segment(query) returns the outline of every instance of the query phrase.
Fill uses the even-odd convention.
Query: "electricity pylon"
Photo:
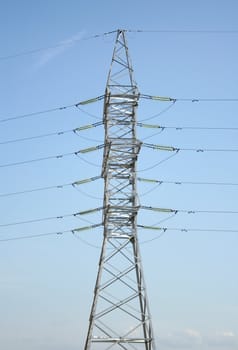
[[[137,215],[139,207],[138,203],[136,165],[141,143],[136,136],[136,113],[139,97],[137,86],[133,78],[133,70],[130,62],[124,30],[118,30],[106,87],[104,102],[104,112],[105,144],[102,169],[102,176],[104,180],[104,194],[103,215],[104,235],[92,307],[89,322],[88,332],[84,350],[107,350],[111,349],[138,350],[155,350],[151,321],[142,268],[137,235]]]

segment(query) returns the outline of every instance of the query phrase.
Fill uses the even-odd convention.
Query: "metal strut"
[[[137,215],[139,207],[136,185],[137,181],[136,174],[136,163],[140,151],[141,143],[136,137],[136,109],[138,104],[139,94],[136,83],[133,78],[133,70],[130,62],[124,30],[118,30],[110,69],[108,77],[104,101],[105,144],[102,169],[102,176],[104,180],[104,194],[103,213],[104,235],[92,307],[90,315],[88,332],[84,350],[122,350],[155,350],[152,328],[137,238]]]

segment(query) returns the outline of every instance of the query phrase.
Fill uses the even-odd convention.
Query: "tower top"
[[[125,35],[125,30],[118,29],[117,34],[115,45],[114,47],[112,59],[109,71],[107,82],[106,92],[112,94],[123,94],[123,95],[128,93],[133,94],[137,92],[137,85],[134,79],[134,74],[131,62],[129,55],[127,43]]]

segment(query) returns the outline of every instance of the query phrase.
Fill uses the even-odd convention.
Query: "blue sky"
[[[178,99],[166,112],[169,103],[141,99],[138,110],[138,121],[167,127],[160,133],[154,129],[138,128],[138,138],[148,143],[194,149],[237,149],[238,102],[184,102],[180,99],[237,99],[238,57],[237,0],[165,1],[99,1],[17,1],[1,2],[0,21],[1,50],[0,57],[0,120],[35,112],[75,104],[80,101],[103,95],[115,40],[115,34],[93,37],[119,28],[146,31],[126,33],[138,87],[142,94],[165,96]],[[138,182],[138,188],[141,205],[188,210],[167,219],[169,215],[143,211],[137,220],[141,224],[154,224],[164,219],[163,227],[186,229],[181,231],[169,230],[159,238],[159,234],[149,230],[138,230],[150,305],[158,348],[164,350],[178,349],[233,350],[238,348],[237,219],[237,213],[186,213],[192,211],[238,211],[237,152],[212,152],[180,151],[172,159],[155,166],[171,154],[143,148],[138,163],[138,176],[163,181],[162,185]],[[103,183],[101,179],[75,189],[70,184],[78,180],[100,175],[102,151],[78,157],[72,156],[12,166],[2,165],[69,153],[103,143],[103,126],[76,134],[71,131],[75,128],[102,120],[102,101],[79,109],[74,108],[1,122],[1,155],[0,160],[1,170],[0,199],[1,217],[0,232],[2,240],[12,238],[67,230],[100,222],[100,213],[82,218],[67,217],[24,224],[12,224],[39,218],[58,217],[101,206],[103,193]],[[82,348],[85,339],[100,250],[102,228],[97,228],[74,236],[70,233],[45,237],[0,242],[0,345],[5,350],[39,350],[73,350]],[[63,134],[10,143],[7,141],[63,132]],[[54,48],[11,58],[7,56],[47,47]],[[9,194],[44,187],[55,187],[50,189],[13,195]],[[197,183],[226,183],[235,185],[198,185]],[[199,31],[234,31],[227,33],[199,33]],[[193,182],[193,185],[177,185],[173,182]],[[182,129],[186,126],[212,129]],[[215,228],[225,231],[219,232],[208,231]],[[188,231],[194,227],[203,231]],[[174,32],[145,32],[169,30]]]

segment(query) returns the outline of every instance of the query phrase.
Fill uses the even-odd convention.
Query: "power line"
[[[117,32],[116,30],[112,31],[111,31],[99,34],[92,35],[84,38],[74,39],[70,39],[67,43],[67,41],[57,44],[50,46],[32,49],[31,50],[27,50],[13,54],[2,56],[0,56],[0,61],[7,60],[19,57],[36,54],[40,52],[45,51],[51,50],[56,48],[65,47],[72,45],[72,43],[93,39],[106,36],[111,34]]]
[[[142,146],[156,150],[166,151],[173,152],[186,151],[205,152],[238,152],[238,149],[229,149],[205,148],[184,148],[169,146],[159,145],[155,144],[143,143]]]
[[[195,126],[171,126],[151,124],[146,124],[139,122],[138,121],[137,126],[144,128],[155,129],[173,129],[178,131],[183,130],[210,130],[233,131],[237,131],[238,129],[238,127],[213,127]]]
[[[72,231],[73,235],[74,238],[77,239],[84,244],[95,249],[101,249],[101,247],[88,242],[88,241],[84,239],[76,234],[75,235],[75,231]]]
[[[159,112],[151,116],[141,120],[143,122],[149,120],[151,120],[158,117],[162,115],[172,108],[175,104],[176,100],[172,100],[172,103],[170,105],[163,109]]]
[[[88,220],[82,219],[81,218],[81,216],[86,215],[100,211],[104,208],[100,207],[99,208],[95,208],[74,213],[48,217],[32,219],[23,221],[12,222],[4,224],[0,224],[0,227],[6,227],[33,223],[46,221],[55,220],[59,220],[70,217],[75,217],[79,218],[83,221],[89,222]]]
[[[39,158],[35,158],[30,160],[26,160],[22,161],[9,163],[3,164],[0,165],[0,168],[12,167],[15,166],[28,164],[42,161],[54,159],[60,159],[69,156],[76,155],[77,152],[72,152],[68,153],[57,155],[43,157]]]
[[[54,220],[59,220],[70,217],[76,217],[81,219],[81,216],[87,215],[89,214],[93,214],[102,210],[103,210],[103,207],[96,207],[98,208],[89,209],[74,213],[55,216],[39,218],[21,221],[7,223],[5,224],[0,224],[0,227],[5,227],[14,226],[33,223]],[[238,212],[238,211],[234,211],[214,210],[201,210],[181,209],[161,208],[141,205],[139,208],[141,209],[153,211],[163,213],[171,213],[175,214],[179,213],[194,214],[202,213],[209,214],[237,214]],[[90,221],[86,220],[82,219],[84,221],[88,222]]]
[[[10,238],[0,239],[0,242],[14,241],[18,240],[22,240],[34,238],[44,237],[54,235],[63,235],[61,234],[72,232],[72,230],[68,230],[64,231],[52,232],[47,233],[37,234],[19,236]]]
[[[238,152],[238,149],[215,149],[199,148],[179,148],[175,150],[182,151],[187,151],[204,152]]]
[[[8,197],[17,195],[21,195],[29,193],[54,189],[61,189],[68,186],[73,186],[73,183],[69,183],[65,184],[57,185],[52,186],[40,187],[32,189],[19,191],[15,192],[11,192],[0,194],[0,198],[3,197]]]
[[[0,145],[10,144],[12,143],[16,143],[20,142],[33,140],[42,138],[54,136],[59,136],[63,135],[67,133],[74,133],[78,135],[76,136],[82,136],[78,134],[80,133],[79,132],[92,128],[99,126],[103,124],[103,122],[96,122],[98,123],[89,124],[79,127],[78,127],[74,129],[66,130],[55,132],[43,134],[32,136],[21,138],[13,139],[0,142]],[[96,140],[90,139],[90,141],[94,141]]]
[[[178,98],[163,96],[157,96],[153,95],[141,94],[140,97],[146,99],[163,102],[179,102],[177,101],[184,102],[226,102],[238,102],[238,98]]]
[[[24,56],[36,54],[40,52],[47,51],[57,48],[70,46],[73,43],[75,43],[88,40],[106,36],[117,32],[117,29],[112,31],[106,32],[93,35],[82,38],[76,39],[70,39],[69,41],[65,41],[61,43],[45,47],[42,47],[23,51],[8,55],[0,56],[0,61],[12,59]],[[172,34],[237,34],[238,30],[181,30],[177,29],[173,30],[164,29],[156,30],[139,30],[141,29],[134,30],[128,29],[124,32],[133,33],[149,33]]]
[[[80,156],[78,152],[76,155],[76,156],[85,163],[94,167],[102,169],[101,168],[101,164],[97,164],[94,162],[92,162]]]
[[[190,126],[161,126],[161,128],[166,129],[184,130],[213,130],[230,131],[237,131],[238,129],[237,127],[208,127]]]
[[[57,155],[48,156],[44,157],[36,158],[28,160],[3,164],[0,165],[0,168],[11,167],[15,166],[28,164],[32,163],[37,162],[54,159],[60,159],[65,157],[74,155],[76,156],[80,153],[84,154],[85,153],[91,152],[102,148],[104,147],[104,143],[100,145],[91,147],[84,149],[78,150],[80,151],[73,152]]]
[[[12,192],[0,194],[0,198],[3,197],[7,197],[12,196],[25,194],[34,192],[47,190],[56,189],[61,189],[65,187],[70,186],[77,187],[77,186],[92,182],[102,177],[100,176],[95,176],[93,177],[81,180],[76,181],[71,183],[62,184],[50,186],[41,187],[25,190],[14,192]]]
[[[4,224],[0,224],[0,227],[6,227],[20,225],[24,224],[28,224],[33,223],[46,221],[55,220],[63,219],[67,217],[72,217],[77,215],[77,213],[73,214],[71,214],[56,216],[40,218],[28,220],[15,222],[8,223]]]
[[[106,32],[93,35],[82,38],[76,39],[70,39],[69,41],[65,41],[61,43],[45,47],[36,48],[19,52],[12,54],[0,56],[0,61],[12,59],[24,56],[36,54],[40,52],[51,50],[56,48],[65,47],[72,45],[72,43],[75,43],[88,40],[106,36],[117,32],[117,29],[112,31]],[[139,29],[135,30],[130,29],[126,29],[123,31],[130,33],[149,33],[172,34],[237,34],[238,30],[183,30],[177,29],[171,30],[167,29],[151,30],[143,30]]]
[[[99,122],[91,124],[90,124],[80,127],[73,129],[67,130],[63,130],[56,132],[48,133],[32,136],[14,139],[12,139],[0,142],[0,145],[2,145],[21,142],[44,138],[47,137],[55,136],[59,136],[63,135],[67,133],[74,133],[78,135],[79,132],[85,130],[95,127],[103,125],[103,122]],[[138,122],[137,126],[145,128],[151,128],[163,130],[168,129],[173,129],[178,131],[183,130],[213,130],[238,131],[238,128],[234,127],[202,127],[194,126],[196,127],[184,126],[169,126],[157,125],[145,124]],[[94,139],[89,138],[84,138],[91,141],[99,141]],[[157,135],[157,133],[151,136]]]
[[[238,186],[238,183],[226,182],[205,182],[187,181],[170,181],[151,179],[141,178],[137,178],[139,182],[140,181],[151,183],[164,184],[187,185],[207,185],[224,186]]]
[[[204,232],[223,233],[238,233],[238,228],[237,230],[221,229],[215,229],[217,228],[212,229],[190,228],[192,229],[186,228],[173,228],[165,227],[151,226],[138,225],[139,228],[153,230],[157,230],[161,233],[155,237],[152,238],[147,240],[142,241],[140,244],[146,244],[156,240],[160,238],[168,231],[172,231],[189,232]]]
[[[175,33],[182,34],[238,34],[238,30],[220,30],[218,29],[212,30],[206,29],[208,30],[190,30],[172,29],[173,30],[167,29],[150,30],[134,29],[136,30],[130,29],[126,29],[125,32],[132,33],[159,33],[164,34],[162,33],[173,34],[177,34]]]
[[[85,183],[94,181],[101,178],[101,176],[97,176],[90,178],[70,183],[62,184],[55,185],[35,188],[13,192],[4,193],[0,194],[0,198],[3,197],[8,197],[18,195],[22,195],[35,192],[56,189],[62,189],[62,188],[71,186],[76,187],[81,184],[85,184]],[[137,180],[141,182],[145,182],[153,184],[154,182],[157,185],[167,184],[182,185],[192,185],[225,186],[238,186],[238,183],[228,182],[208,182],[186,181],[181,181],[179,180],[175,181],[171,181],[152,179],[138,177]],[[144,194],[143,195],[147,194],[147,192]],[[91,196],[94,198],[96,197]]]
[[[75,189],[76,190],[83,195],[89,198],[93,199],[102,200],[103,198],[103,196],[99,197],[94,195],[92,195],[88,193],[87,193],[80,188],[76,187],[78,186],[73,186]],[[98,194],[98,191],[97,192]]]
[[[16,116],[9,117],[2,119],[0,119],[0,123],[2,123],[14,120],[26,118],[31,117],[42,114],[51,113],[57,111],[61,111],[69,108],[76,107],[76,104],[70,104],[72,105],[67,105],[53,108],[39,111],[29,113],[25,114],[16,115]]]
[[[38,111],[33,112],[24,114],[17,115],[0,119],[0,123],[2,123],[25,118],[32,117],[38,115],[60,111],[71,108],[76,107],[81,111],[99,120],[102,120],[91,113],[87,113],[78,106],[89,104],[103,99],[104,95],[100,96],[73,104],[66,105]],[[141,94],[139,97],[141,98],[165,102],[172,102],[172,104],[167,107],[163,110],[157,114],[151,117],[141,120],[144,121],[149,120],[159,116],[166,112],[173,106],[175,102],[179,101],[188,102],[238,102],[238,98],[209,98],[205,99],[199,98],[174,98],[168,97],[156,96]]]
[[[62,235],[66,233],[71,233],[74,235],[79,232],[91,229],[102,226],[102,223],[98,224],[95,224],[88,226],[77,228],[76,228],[69,230],[53,232],[44,233],[40,234],[23,235],[18,235],[14,237],[10,238],[6,238],[0,239],[0,242],[4,242],[11,241],[36,238],[49,236],[54,235]]]
[[[226,211],[218,210],[186,210],[181,209],[177,210],[172,210],[179,213],[195,214],[199,213],[212,214],[238,214],[238,211],[234,211],[230,210]]]
[[[234,233],[238,233],[238,229],[223,229],[211,228],[213,229],[207,228],[203,229],[199,228],[174,228],[166,227],[168,228],[163,228],[163,230],[169,230],[185,232],[196,232],[194,231],[201,232],[221,232]]]
[[[28,164],[47,160],[56,159],[60,159],[65,157],[74,155],[78,157],[86,162],[91,165],[97,166],[99,166],[95,164],[86,160],[79,156],[80,153],[84,154],[104,148],[106,146],[103,144],[95,146],[94,146],[76,151],[63,154],[49,156],[31,159],[29,160],[25,160],[17,162],[8,163],[4,164],[0,164],[0,168],[12,167],[15,166]],[[178,154],[179,151],[184,151],[207,152],[238,152],[238,149],[223,149],[189,148],[179,148],[170,146],[166,146],[144,143],[142,145],[149,148],[156,150],[160,150],[164,151],[175,152],[174,154],[162,160],[150,167],[137,171],[140,172],[145,171],[153,168],[170,159],[174,155]]]
[[[223,210],[202,210],[180,209],[162,208],[155,207],[149,206],[143,206],[143,205],[139,207],[142,209],[149,210],[162,213],[177,213],[196,214],[200,213],[211,214],[238,214],[238,211],[234,211],[230,210],[227,211]]]
[[[71,104],[52,108],[34,112],[23,114],[13,116],[2,119],[0,119],[0,123],[8,122],[11,121],[15,120],[20,119],[31,117],[38,115],[60,111],[75,107],[77,108],[78,106],[93,103],[99,101],[104,98],[104,95],[103,95],[91,99],[78,102],[74,104]]]
[[[99,122],[92,124],[86,125],[82,127],[77,128],[68,130],[64,130],[56,132],[48,133],[37,135],[27,137],[12,139],[0,142],[0,145],[4,145],[8,144],[21,142],[34,140],[53,136],[59,136],[63,135],[67,133],[74,133],[86,140],[99,142],[100,140],[84,137],[80,135],[79,134],[80,131],[88,129],[91,127],[96,127],[100,125],[103,125],[103,122]],[[178,131],[183,130],[213,130],[238,131],[238,128],[228,127],[201,127],[171,126],[150,125],[150,124],[137,123],[138,127],[160,129],[159,133],[164,130],[167,129],[173,129]],[[152,137],[156,135],[158,135],[158,133],[156,133],[152,135],[143,139],[144,140],[145,140]]]
[[[226,229],[208,228],[180,228],[174,227],[176,228],[170,227],[163,227],[157,226],[151,225],[153,226],[142,225],[138,225],[139,228],[155,230],[167,232],[165,231],[171,231],[190,232],[221,232],[234,233],[238,233],[238,229]],[[152,240],[154,240],[153,238]],[[149,239],[148,241],[150,241]]]
[[[44,138],[47,137],[55,136],[59,136],[63,135],[67,133],[74,133],[75,131],[75,129],[70,129],[72,130],[58,131],[60,132],[49,133],[33,136],[8,140],[1,142],[0,141],[0,145],[4,145],[8,144],[21,142],[26,141],[27,141]]]
[[[103,119],[102,118],[95,115],[87,111],[86,111],[80,107],[79,106],[78,104],[77,106],[76,106],[78,110],[79,110],[83,113],[89,116],[94,119],[99,120]]]
[[[138,97],[142,98],[147,99],[164,102],[172,102],[172,104],[167,107],[163,110],[157,114],[151,117],[141,120],[144,121],[149,120],[154,118],[166,112],[173,106],[175,102],[179,101],[188,102],[238,102],[238,98],[205,98],[207,99],[201,98],[175,98],[159,96],[155,96],[151,95],[142,94]],[[5,119],[0,119],[0,123],[6,122],[19,119],[26,118],[38,115],[43,114],[59,111],[75,107],[79,109],[85,113],[97,119],[101,119],[93,115],[82,110],[79,106],[88,104],[96,102],[102,100],[106,95],[100,95],[100,96],[87,100],[81,101],[77,103],[63,106],[56,107],[44,110],[32,112],[31,113],[16,115],[11,117],[3,118]]]
[[[166,162],[177,155],[178,153],[178,151],[174,152],[170,155],[166,157],[158,162],[146,168],[140,169],[142,170],[137,170],[137,173],[139,173],[147,171],[153,169],[158,166]]]
[[[148,243],[157,239],[161,237],[165,232],[170,231],[191,232],[200,232],[229,233],[238,233],[238,229],[232,229],[200,228],[178,228],[162,227],[154,226],[138,225],[137,224],[138,228],[162,231],[162,232],[163,233],[158,236],[148,240],[141,242],[142,243]],[[5,242],[12,241],[29,239],[36,238],[51,236],[57,236],[62,235],[66,233],[72,233],[75,237],[80,238],[74,234],[84,230],[101,226],[101,224],[96,224],[87,227],[68,230],[62,231],[51,232],[39,234],[23,235],[18,235],[14,237],[10,238],[8,238],[0,239],[0,242]],[[98,248],[97,246],[91,245],[91,244],[80,239],[82,241],[88,245],[93,247],[94,248]]]
[[[138,125],[137,126],[145,128],[153,129],[157,129],[158,131],[147,136],[140,140],[143,141],[153,138],[154,136],[158,136],[160,134],[165,130],[174,130],[179,131],[186,130],[205,131],[209,130],[210,131],[238,131],[238,128],[228,127],[202,127],[194,126],[196,127],[190,126],[180,126],[182,127],[176,126],[168,126],[149,124],[145,124],[140,122],[136,124]]]

